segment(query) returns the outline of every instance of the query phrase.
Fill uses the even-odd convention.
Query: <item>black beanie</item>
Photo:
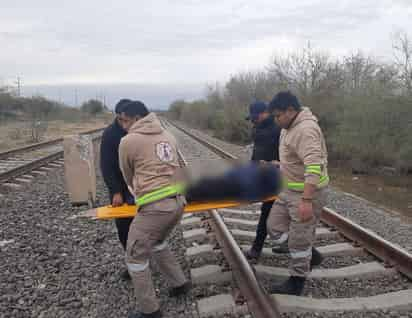
[[[128,103],[122,108],[122,112],[126,114],[126,116],[131,117],[139,116],[141,117],[145,117],[149,112],[147,108],[142,101],[132,101]]]
[[[133,102],[129,99],[122,99],[116,104],[115,108],[115,112],[116,114],[120,114],[122,111],[124,106],[131,102]]]

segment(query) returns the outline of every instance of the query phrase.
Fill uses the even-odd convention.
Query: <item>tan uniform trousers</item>
[[[176,258],[171,252],[166,242],[166,238],[180,220],[182,216],[185,203],[185,199],[182,195],[177,197],[164,199],[160,201],[143,206],[131,224],[127,243],[126,260],[127,267],[132,279],[139,310],[144,313],[150,313],[158,310],[160,306],[154,290],[149,263],[150,259],[154,259],[162,273],[168,281],[172,288],[183,285],[186,281],[184,274]]]
[[[314,196],[313,205],[314,218],[306,222],[301,222],[298,211],[298,206],[301,201],[302,193],[289,190],[284,190],[278,195],[278,199],[274,204],[269,215],[267,226],[268,233],[277,245],[288,245],[291,258],[291,262],[289,267],[291,276],[306,276],[310,271],[310,263],[312,256],[312,247],[315,240],[315,231],[323,208],[325,204],[325,190],[318,190]]]

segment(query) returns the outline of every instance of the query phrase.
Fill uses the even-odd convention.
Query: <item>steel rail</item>
[[[322,212],[321,221],[325,223],[339,231],[345,237],[360,244],[363,248],[383,261],[387,264],[396,268],[400,272],[412,280],[412,254],[388,241],[371,231],[366,229],[346,218],[329,208],[325,207]]]
[[[31,144],[26,146],[15,148],[2,152],[0,152],[0,159],[3,159],[11,156],[14,155],[26,152],[30,150],[38,149],[42,148],[46,146],[54,145],[62,142],[64,138],[62,137],[38,143]],[[97,128],[89,130],[88,130],[81,132],[80,131],[80,135],[84,135],[91,134],[98,132],[104,129],[105,128]]]
[[[384,239],[384,238],[369,230],[340,215],[335,211],[325,206],[321,215],[321,221],[334,228],[344,236],[350,240],[358,243],[366,250],[387,264],[396,268],[400,272],[412,280],[412,254],[407,252],[406,250]],[[230,154],[209,142],[189,132],[185,129],[173,123],[170,123],[174,126],[200,142],[207,147],[218,154],[224,153],[224,158],[237,159],[235,155]]]
[[[210,216],[209,223],[213,229],[217,239],[229,264],[242,296],[246,299],[247,305],[252,315],[256,318],[281,317],[276,301],[269,295],[264,290],[260,285],[250,265],[219,214],[216,210],[213,210],[208,212]]]
[[[55,152],[48,155],[35,160],[31,161],[26,164],[18,166],[0,174],[0,184],[5,183],[11,180],[20,176],[28,173],[31,171],[39,168],[64,157],[64,150],[59,151]],[[94,129],[87,132],[80,133],[83,135],[95,133],[103,129]],[[102,137],[100,135],[93,138],[91,142],[94,142]]]
[[[60,151],[56,152],[46,156],[30,162],[21,166],[16,167],[5,172],[0,174],[0,183],[5,183],[10,180],[20,176],[26,174],[31,171],[39,168],[59,159],[63,157],[63,151]]]
[[[233,160],[237,160],[238,158],[232,154],[224,150],[218,146],[197,136],[186,129],[168,121],[168,123],[180,130],[197,141],[213,151],[225,159]]]
[[[266,293],[257,280],[255,275],[251,267],[243,253],[219,214],[216,210],[208,211],[210,218],[207,219],[208,223],[214,231],[217,240],[222,249],[224,255],[230,266],[233,275],[241,294],[245,299],[249,310],[254,318],[266,318],[271,317],[276,318],[281,317],[276,301],[271,296]],[[178,151],[179,158],[182,166],[187,166],[187,163],[180,151]],[[235,156],[230,155],[232,160]]]

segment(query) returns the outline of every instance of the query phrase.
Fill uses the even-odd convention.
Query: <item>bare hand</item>
[[[277,167],[280,167],[280,162],[276,160],[271,160],[273,161],[269,162]]]
[[[298,213],[300,217],[301,222],[305,222],[310,221],[313,217],[313,205],[311,201],[301,201],[299,204],[298,209]]]
[[[117,193],[115,194],[114,195],[112,201],[112,205],[113,207],[117,207],[123,205],[123,198],[121,193]]]
[[[274,167],[278,167],[280,166],[280,162],[275,160],[271,161],[260,160],[259,163],[263,165],[271,165],[269,164],[276,166]]]

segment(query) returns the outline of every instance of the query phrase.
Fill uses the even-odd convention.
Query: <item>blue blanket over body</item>
[[[202,178],[195,183],[188,186],[186,196],[187,201],[191,202],[206,201],[232,200],[247,201],[257,201],[279,193],[281,188],[281,179],[279,169],[273,165],[269,164],[258,164],[253,162],[245,165],[234,167],[224,174],[216,177],[208,177]]]

